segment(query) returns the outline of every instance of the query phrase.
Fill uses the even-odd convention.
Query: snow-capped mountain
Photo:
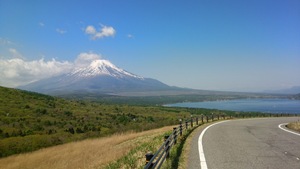
[[[88,77],[98,76],[102,75],[106,76],[110,76],[118,78],[124,78],[128,77],[144,79],[142,77],[135,75],[113,65],[110,61],[106,60],[94,60],[88,67],[80,68],[78,68],[69,73],[69,76]]]
[[[113,94],[121,92],[139,92],[154,91],[167,90],[173,88],[161,82],[154,79],[148,78],[144,78],[140,76],[130,73],[116,66],[107,60],[94,60],[88,66],[84,67],[74,68],[72,71],[59,76],[52,77],[35,82],[29,84],[24,86],[20,86],[19,88],[23,89],[42,93],[55,95],[70,94],[78,92],[83,93],[87,92],[91,93],[108,94]]]

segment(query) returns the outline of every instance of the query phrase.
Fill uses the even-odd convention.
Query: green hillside
[[[66,100],[50,96],[14,89],[0,87],[0,157],[4,157],[10,155],[18,153],[32,151],[44,147],[61,144],[72,141],[81,140],[87,138],[104,136],[119,132],[131,130],[140,131],[178,123],[178,119],[191,116],[185,109],[144,106],[134,106],[111,104],[103,104],[95,102],[85,101]]]
[[[175,108],[158,106],[149,106],[137,105],[141,102],[143,105],[145,100],[138,97],[128,97],[118,98],[118,103],[111,103],[110,99],[104,101],[93,101],[65,99],[50,96],[37,93],[2,87],[0,85],[0,158],[15,154],[33,151],[42,148],[74,141],[82,140],[88,138],[101,137],[120,132],[131,131],[142,131],[170,125],[178,124],[179,119],[189,119],[192,114],[221,114],[234,115],[238,112],[228,111],[224,111],[204,109]],[[150,101],[155,100],[162,102],[169,98],[157,97],[149,97]],[[138,103],[135,105],[127,105],[126,98],[131,103]],[[188,97],[184,96],[177,97],[175,95],[173,99]],[[256,115],[260,113],[250,113],[248,114]]]

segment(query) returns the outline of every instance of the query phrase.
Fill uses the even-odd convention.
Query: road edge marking
[[[300,136],[300,133],[299,133],[292,131],[286,129],[281,126],[289,124],[287,123],[281,123],[283,124],[279,124],[278,127],[283,130],[290,133]]]
[[[203,149],[203,145],[202,143],[203,137],[206,131],[211,127],[218,124],[230,121],[231,120],[225,120],[227,121],[223,121],[212,124],[206,127],[201,133],[198,139],[198,147],[199,153],[200,163],[201,169],[208,169],[206,161],[205,156]]]

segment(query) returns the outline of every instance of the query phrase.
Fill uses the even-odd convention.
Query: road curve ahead
[[[300,117],[290,117],[288,118],[273,118],[257,119],[237,120],[233,120],[226,122],[217,124],[207,129],[202,138],[202,145],[207,167],[209,169],[300,169],[300,136],[285,131],[279,128],[279,124],[300,120]],[[190,165],[189,168],[200,168],[200,158],[198,161],[198,167],[194,165]],[[200,146],[198,144],[198,152]]]

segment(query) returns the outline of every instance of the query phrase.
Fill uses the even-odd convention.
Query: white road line
[[[198,148],[199,152],[200,162],[201,169],[208,169],[206,161],[205,156],[203,149],[203,147],[202,140],[205,132],[211,127],[218,124],[230,121],[231,120],[225,120],[227,121],[223,121],[216,123],[215,123],[205,128],[200,135],[198,139]]]
[[[278,127],[283,130],[290,133],[300,136],[300,133],[294,132],[286,129],[281,126],[289,124],[287,123],[282,123],[284,124],[279,124]]]

